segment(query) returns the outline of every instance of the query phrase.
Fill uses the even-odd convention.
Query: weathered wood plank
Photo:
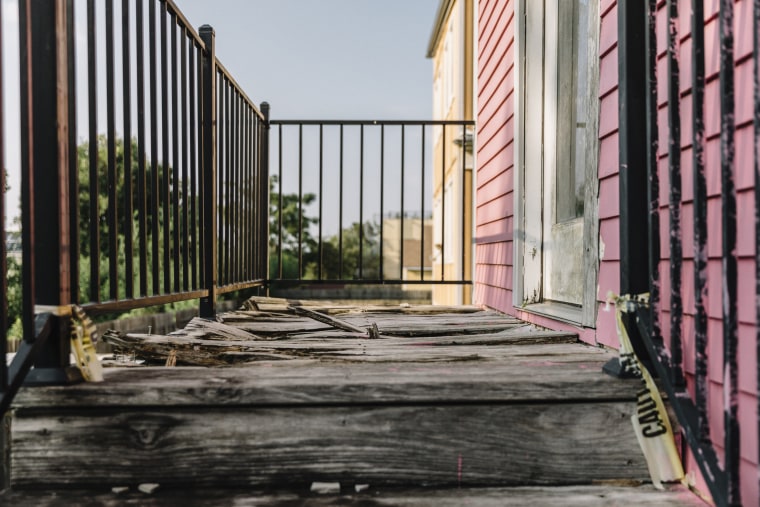
[[[289,309],[298,315],[302,315],[337,329],[350,332],[362,334],[367,334],[368,332],[366,328],[362,328],[328,315],[319,313],[320,312],[309,310],[308,308],[295,306],[290,306]]]
[[[112,407],[181,405],[186,406],[246,406],[357,403],[452,403],[472,401],[523,402],[574,400],[634,400],[639,381],[615,379],[601,373],[601,367],[611,355],[595,349],[589,354],[569,353],[564,346],[529,346],[512,348],[543,349],[544,355],[519,355],[496,362],[406,363],[331,363],[308,360],[263,362],[239,368],[107,368],[104,372],[105,381],[101,384],[81,384],[20,389],[15,406],[19,412],[34,407],[46,409],[53,407]]]
[[[12,426],[12,484],[28,487],[42,483],[52,486],[92,486],[155,482],[166,485],[191,483],[199,487],[278,485],[319,481],[350,481],[376,485],[445,486],[544,484],[551,485],[576,484],[595,479],[647,479],[648,473],[629,420],[635,405],[631,402],[594,403],[506,405],[484,404],[369,407],[365,406],[238,409],[114,410],[91,409],[86,412],[62,409],[50,414],[18,414]],[[597,431],[601,428],[616,428],[612,431]]]
[[[449,488],[404,490],[383,488],[372,488],[361,494],[325,495],[310,495],[297,491],[253,492],[248,488],[242,490],[196,489],[190,484],[182,488],[161,487],[151,494],[140,493],[135,486],[122,493],[106,493],[89,490],[60,490],[53,492],[23,491],[0,491],[0,504],[24,507],[66,507],[73,505],[84,507],[120,507],[124,505],[139,505],[143,507],[160,507],[168,505],[215,507],[239,506],[320,507],[340,506],[353,507],[418,507],[434,505],[441,507],[521,507],[530,506],[553,507],[593,507],[626,506],[657,507],[704,507],[708,505],[683,486],[670,486],[667,491],[658,491],[650,485],[627,486],[595,485],[552,487],[470,488]]]
[[[245,340],[241,330],[233,340],[177,333],[166,336],[141,334],[109,335],[103,338],[119,350],[128,350],[153,364],[163,363],[171,352],[176,355],[177,364],[203,366],[221,366],[231,364],[228,354],[233,353],[236,361],[250,362],[268,358],[319,358],[328,360],[422,362],[494,360],[515,355],[540,353],[538,349],[514,348],[519,343],[551,343],[553,338],[557,338],[558,346],[573,339],[561,333],[551,333],[514,330],[469,340],[464,335],[453,337],[427,337],[423,339],[391,338],[385,337],[368,341],[367,335],[336,330],[290,336],[282,340],[262,340],[251,334],[251,339]],[[587,350],[590,354],[599,350],[581,346],[565,348],[571,354]],[[246,353],[251,358],[245,359]]]

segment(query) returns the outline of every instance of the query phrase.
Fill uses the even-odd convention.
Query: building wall
[[[475,302],[509,313],[513,313],[512,301],[513,249],[512,225],[514,213],[513,197],[514,193],[515,81],[515,11],[514,0],[479,0],[476,16],[478,27],[476,80],[477,78],[476,100],[477,128],[475,185],[476,191],[475,244]]]
[[[515,158],[515,0],[480,0],[477,13],[478,33],[477,97],[476,228],[476,267],[475,302],[554,329],[573,329],[564,323],[528,314],[513,306],[513,266]],[[739,415],[741,429],[741,468],[742,500],[751,506],[760,496],[757,480],[758,463],[755,295],[753,191],[752,104],[752,0],[739,0],[735,3],[736,117],[736,175],[738,219]],[[600,251],[596,329],[575,329],[584,341],[617,348],[613,311],[602,311],[608,291],[620,292],[619,142],[618,135],[618,8],[615,0],[599,0],[599,159],[598,170],[599,200],[598,214]],[[709,318],[708,340],[709,410],[712,437],[722,460],[723,422],[723,355],[722,344],[720,200],[719,79],[718,2],[705,2],[707,75],[706,101],[709,252],[708,283],[711,288],[707,303]],[[681,71],[683,230],[684,265],[682,294],[685,314],[683,325],[685,369],[693,392],[694,354],[694,318],[691,145],[690,104],[691,69],[690,10],[681,3]],[[662,302],[661,317],[663,336],[669,336],[668,278],[667,111],[665,41],[667,30],[664,1],[658,14],[659,84],[661,243]],[[702,490],[706,491],[692,456],[685,450],[684,463]]]
[[[462,126],[447,126],[434,128],[432,183],[433,187],[435,243],[434,248],[433,275],[435,279],[445,278],[451,280],[472,278],[472,255],[470,246],[472,242],[472,193],[471,189],[472,169],[472,155],[463,151],[454,141],[463,137]],[[434,101],[433,114],[435,119],[454,120],[472,120],[472,84],[473,60],[472,41],[474,0],[441,0],[439,11],[440,19],[432,34],[428,57],[433,58]],[[473,300],[470,286],[452,285],[433,286],[433,304],[468,304]],[[442,224],[441,217],[444,189],[452,194],[445,203],[445,219]],[[463,154],[465,170],[463,175]]]

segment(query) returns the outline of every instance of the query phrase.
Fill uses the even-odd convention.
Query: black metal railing
[[[706,20],[717,25],[710,47],[720,48],[720,71],[715,75],[705,75],[705,14],[702,0],[691,0],[691,26],[675,0],[664,2],[649,0],[643,5],[625,1],[627,15],[631,9],[647,13],[640,18],[620,19],[627,31],[640,19],[646,19],[646,25],[641,31],[645,41],[645,81],[641,81],[646,105],[646,134],[647,158],[649,304],[637,310],[637,329],[630,323],[629,332],[641,338],[677,416],[684,435],[716,504],[722,506],[741,505],[740,484],[740,429],[738,407],[737,228],[735,148],[736,131],[734,71],[737,63],[734,53],[733,1],[720,0],[718,16]],[[708,290],[711,297],[722,299],[722,315],[712,317],[721,321],[722,331],[711,336],[709,340],[722,340],[723,350],[721,378],[723,383],[724,437],[722,442],[715,440],[708,409],[709,387],[708,367],[715,368],[717,363],[708,361]],[[758,84],[758,51],[757,26],[760,19],[760,2],[754,2],[754,43],[752,56],[754,69],[754,190],[756,231],[760,221],[760,182],[758,178],[758,151],[760,135],[760,90]],[[717,85],[720,95],[720,130],[705,128],[705,83]],[[720,146],[720,188],[708,193],[705,148],[710,141]],[[680,71],[681,42],[689,31],[691,46],[691,76],[683,77]],[[691,152],[692,179],[687,198],[682,193],[682,159],[686,150]],[[690,100],[691,140],[682,139],[681,122],[686,116],[680,105]],[[667,164],[667,208],[660,203],[660,163]],[[684,296],[690,288],[681,280],[688,272],[690,264],[693,283],[694,307],[685,307]],[[660,222],[664,217],[668,224],[667,255],[662,255]],[[708,234],[721,236],[720,253],[708,247]],[[709,263],[722,265],[720,279],[712,279],[708,274]],[[658,16],[667,28],[664,46],[657,38]],[[640,77],[621,75],[621,86],[633,87]],[[708,228],[708,206],[711,201],[718,215]],[[667,97],[658,97],[658,79],[666,81]],[[758,240],[756,236],[754,258],[756,269],[760,269]],[[693,327],[693,335],[683,336],[686,318]],[[683,237],[690,233],[694,239],[690,248],[684,248]],[[756,309],[760,318],[760,286],[756,285]],[[683,224],[684,211],[691,210],[692,224]],[[658,60],[667,63],[667,73],[657,72]],[[658,141],[664,129],[668,146],[664,150]],[[661,281],[664,276],[670,293],[661,295]],[[667,125],[659,124],[658,117],[661,111],[667,115]],[[626,50],[626,58],[635,59],[630,46]],[[744,427],[744,431],[760,431],[760,423],[756,428]],[[757,335],[758,353],[760,359],[760,335]],[[756,281],[760,280],[760,271],[755,271]],[[757,500],[744,498],[748,505]],[[668,303],[666,308],[661,303],[663,297]],[[666,315],[669,320],[666,326],[662,320]],[[708,169],[717,172],[717,165]]]
[[[466,284],[471,283],[467,265],[470,247],[471,181],[472,121],[272,120],[272,166],[271,261],[270,278],[274,284]],[[414,276],[409,276],[408,267],[414,267]]]
[[[18,140],[21,154],[22,310],[24,340],[10,368],[0,361],[0,413],[4,412],[22,381],[65,382],[69,373],[69,305],[78,304],[91,312],[112,312],[199,298],[201,316],[213,316],[218,294],[264,285],[267,279],[268,197],[268,105],[256,106],[216,58],[213,28],[205,26],[196,32],[171,0],[44,0],[18,0],[20,81]],[[3,309],[0,321],[0,351],[5,358],[8,281],[6,273],[4,194],[0,192],[0,260]],[[0,157],[9,138],[7,131],[0,142]],[[77,40],[75,33],[87,33],[84,41]]]

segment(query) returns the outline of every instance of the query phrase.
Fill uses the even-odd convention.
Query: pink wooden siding
[[[601,304],[606,298],[609,291],[620,293],[620,259],[618,153],[619,149],[618,134],[618,85],[617,6],[614,1],[602,0],[600,4],[600,23],[599,46],[600,57],[599,78],[599,98],[600,104],[598,172],[599,182],[599,226],[600,258],[597,297]],[[613,312],[599,311],[597,318],[597,328],[596,341],[606,346],[617,347],[619,343],[616,332]]]
[[[477,20],[478,24],[477,107],[478,142],[477,146],[476,205],[475,301],[506,312],[512,311],[513,261],[513,249],[512,236],[513,227],[514,153],[514,111],[516,103],[514,93],[515,37],[514,0],[481,0],[478,7]]]
[[[512,305],[513,274],[514,146],[515,131],[514,112],[517,102],[514,79],[515,20],[513,0],[480,0],[478,16],[477,118],[478,132],[475,301],[554,329],[567,329],[568,325],[523,313]],[[745,505],[755,505],[758,497],[758,449],[756,387],[755,316],[752,113],[752,0],[735,1],[736,118],[736,173],[738,222],[739,416],[741,427],[741,494]],[[620,267],[618,177],[618,90],[617,5],[615,0],[600,0],[600,62],[598,99],[600,103],[599,143],[599,228],[600,256],[597,297],[600,303],[595,330],[581,330],[581,339],[617,348],[613,312],[602,311],[607,291],[619,292]],[[720,202],[720,97],[718,85],[719,47],[717,35],[718,1],[707,1],[705,7],[706,70],[705,117],[707,131],[706,160],[708,195],[708,283],[711,288],[706,302],[709,318],[708,341],[709,412],[712,436],[722,460],[723,452],[723,348],[722,343]],[[685,369],[693,391],[694,355],[693,210],[691,132],[691,47],[688,3],[681,2],[681,80],[683,224],[684,257],[682,294],[685,312],[683,326]],[[658,19],[660,152],[659,157],[661,220],[662,335],[669,336],[669,263],[667,135],[666,42],[665,3],[661,2]],[[699,476],[693,457],[685,451],[686,470]]]

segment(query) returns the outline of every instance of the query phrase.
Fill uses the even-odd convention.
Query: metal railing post
[[[26,303],[34,305],[34,313],[52,313],[50,336],[39,351],[32,370],[26,380],[27,384],[44,384],[69,382],[79,379],[78,370],[69,363],[70,346],[69,323],[71,296],[70,230],[69,175],[69,129],[76,127],[69,125],[68,92],[67,21],[65,0],[26,0],[28,54],[27,67],[21,71],[32,77],[27,83],[28,110],[21,112],[28,115],[28,150],[30,158],[30,170],[26,177],[32,178],[24,211],[29,213],[26,225],[31,227],[27,241],[23,246],[27,259],[32,263],[34,275],[24,290],[33,290],[34,300],[26,299]],[[26,341],[33,341],[32,336],[25,336]],[[26,327],[25,335],[32,331]],[[25,308],[25,314],[32,309]]]
[[[268,290],[269,269],[269,170],[270,104],[267,102],[261,102],[260,109],[264,117],[264,130],[262,134],[261,143],[259,154],[260,174],[259,182],[260,188],[260,207],[258,221],[261,228],[259,241],[260,263],[260,270],[257,276],[267,281],[267,292]]]
[[[202,219],[204,224],[204,230],[202,247],[204,252],[202,269],[204,273],[204,288],[208,294],[200,300],[200,316],[204,318],[211,318],[215,316],[217,276],[217,253],[218,249],[217,236],[217,214],[216,191],[217,184],[216,157],[216,127],[217,119],[215,36],[214,29],[208,25],[202,25],[199,30],[199,34],[205,45],[201,70],[202,76],[202,122],[201,126],[202,166],[201,171],[203,179],[202,191],[203,195]]]

